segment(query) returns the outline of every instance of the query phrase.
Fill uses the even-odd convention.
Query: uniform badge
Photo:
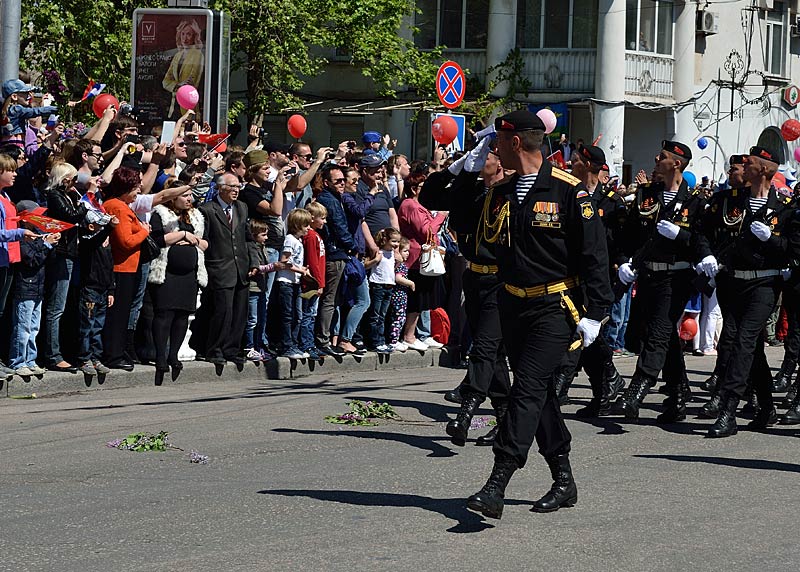
[[[532,211],[534,214],[534,222],[531,222],[533,226],[556,228],[560,227],[560,224],[556,224],[559,219],[559,204],[555,202],[538,201],[532,206]]]
[[[580,198],[587,197],[588,195],[588,194],[585,190],[581,190],[576,194],[576,198]]]
[[[641,210],[647,210],[655,206],[655,201],[653,197],[647,197],[642,201],[640,206]]]
[[[594,210],[590,202],[580,203],[581,211],[581,215],[586,219],[591,219],[594,214]]]
[[[604,215],[604,210],[601,208],[599,208],[598,211],[598,216],[602,218]]]

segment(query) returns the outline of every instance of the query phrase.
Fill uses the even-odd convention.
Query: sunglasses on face
[[[298,157],[303,158],[307,160],[312,160],[313,156],[313,154],[309,153],[310,154],[302,155],[298,155]]]
[[[338,178],[336,179],[332,179],[329,181],[333,184],[342,184],[345,182],[345,178]]]

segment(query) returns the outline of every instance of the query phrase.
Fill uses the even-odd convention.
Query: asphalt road
[[[462,449],[449,444],[443,425],[455,411],[441,396],[461,379],[462,370],[426,369],[270,382],[221,381],[146,388],[138,387],[32,400],[7,399],[0,402],[0,571],[74,571],[447,570],[589,570],[593,571],[692,570],[795,570],[800,551],[797,538],[798,428],[777,427],[764,434],[741,431],[735,438],[707,440],[701,436],[710,422],[696,419],[666,429],[653,424],[662,395],[648,397],[641,424],[631,425],[612,418],[590,424],[572,416],[579,403],[565,407],[574,439],[572,459],[579,490],[579,505],[550,514],[530,513],[530,504],[549,488],[550,478],[544,461],[533,451],[527,467],[515,475],[507,491],[507,505],[502,521],[484,519],[465,510],[465,498],[483,485],[492,464],[491,450],[469,443]],[[388,401],[404,419],[374,427],[347,427],[326,423],[323,416],[347,411],[346,402],[351,399]],[[168,430],[172,443],[186,452],[136,453],[107,448],[106,442],[133,432]],[[693,383],[698,384],[713,365],[713,358],[686,358]],[[209,465],[190,464],[188,452],[193,449],[210,457]],[[587,381],[578,378],[572,394],[588,397]],[[634,359],[617,361],[624,373],[631,373]],[[769,349],[771,365],[779,366],[779,350]]]

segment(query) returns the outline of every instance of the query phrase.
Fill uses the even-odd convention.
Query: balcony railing
[[[594,93],[594,84],[596,51],[592,50],[525,49],[520,51],[524,64],[524,72],[530,83],[530,93],[551,93],[584,94],[590,95]],[[469,68],[471,77],[476,77],[484,84],[487,67],[485,50],[448,50],[443,53],[445,59],[456,61],[463,68]]]
[[[673,57],[649,55],[635,52],[626,52],[625,89],[625,94],[646,99],[673,99]]]

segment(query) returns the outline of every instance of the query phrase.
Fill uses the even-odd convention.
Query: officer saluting
[[[494,244],[497,257],[499,279],[505,284],[498,301],[503,336],[514,376],[508,411],[501,424],[493,447],[495,458],[492,473],[484,487],[468,499],[467,507],[491,518],[501,518],[505,488],[514,472],[525,465],[534,436],[555,480],[551,490],[535,503],[532,511],[547,512],[577,503],[577,492],[568,458],[571,438],[562,417],[551,381],[553,373],[576,333],[582,336],[584,346],[591,344],[597,336],[612,299],[608,273],[608,259],[603,226],[589,195],[578,179],[544,161],[541,149],[545,127],[538,117],[526,110],[517,110],[495,120],[497,152],[504,167],[515,171],[514,175],[494,185],[484,200],[482,239]],[[580,318],[577,310],[586,306],[585,316]]]
[[[717,250],[721,267],[716,279],[718,297],[723,314],[723,324],[730,338],[729,353],[719,387],[719,415],[707,433],[707,437],[727,437],[737,433],[736,410],[740,399],[745,392],[749,375],[752,380],[760,408],[749,428],[762,429],[776,421],[777,417],[772,398],[772,383],[770,371],[764,352],[764,326],[776,302],[782,286],[781,269],[788,266],[790,242],[784,231],[794,214],[790,197],[780,196],[770,182],[781,160],[777,151],[755,146],[744,159],[744,179],[750,186],[750,193],[742,207],[737,240]],[[705,220],[706,232],[713,237],[729,215],[726,208],[715,211],[713,203]],[[702,254],[708,256],[712,253],[706,242]],[[713,275],[716,264],[706,274]]]

